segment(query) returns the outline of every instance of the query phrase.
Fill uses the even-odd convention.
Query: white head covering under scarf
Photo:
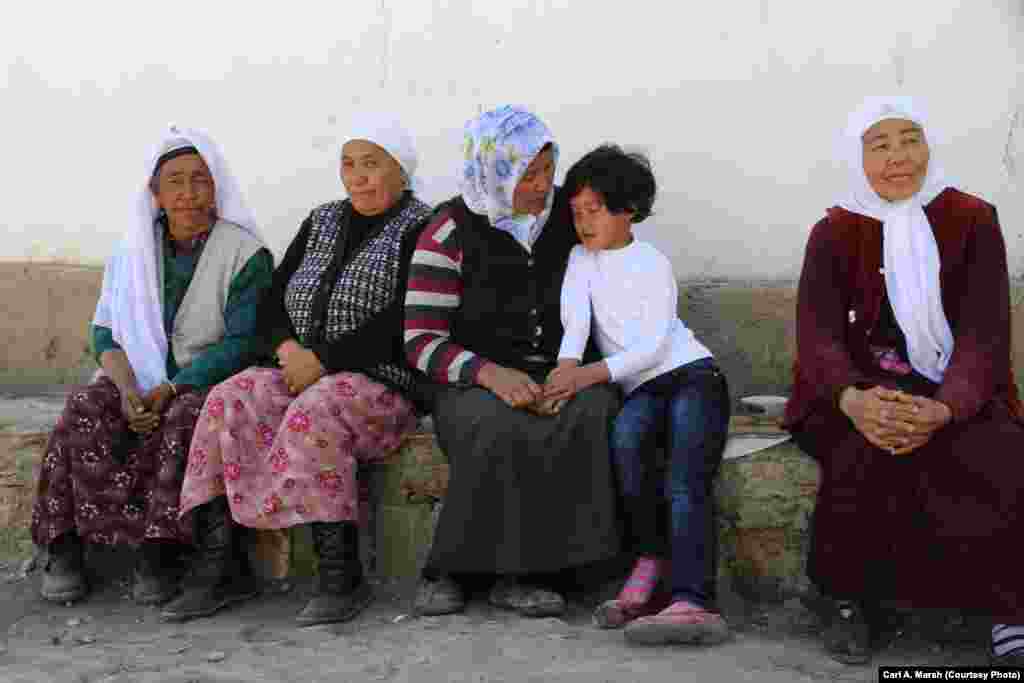
[[[101,292],[93,321],[95,325],[109,327],[112,331],[114,340],[124,349],[138,382],[139,388],[144,392],[167,380],[166,371],[169,344],[165,332],[162,307],[161,284],[157,282],[156,239],[161,238],[156,227],[158,208],[149,185],[159,159],[167,153],[189,146],[195,147],[209,168],[214,184],[218,218],[238,225],[263,243],[252,214],[245,203],[240,187],[216,144],[202,131],[171,125],[162,135],[160,140],[151,150],[145,168],[141,170],[125,237],[115,250],[105,270]]]
[[[343,149],[345,144],[354,140],[362,140],[374,143],[382,148],[396,160],[406,175],[409,190],[416,190],[415,174],[418,164],[418,156],[412,136],[396,117],[383,113],[366,113],[357,115],[352,121],[341,140],[340,148]]]
[[[886,288],[897,322],[907,341],[908,360],[916,371],[935,382],[941,382],[953,351],[954,337],[942,306],[939,276],[940,266],[938,247],[931,227],[923,208],[949,185],[936,158],[935,138],[921,109],[907,96],[877,96],[868,98],[850,117],[842,139],[844,156],[853,177],[853,192],[838,203],[846,210],[883,222],[883,260]],[[907,200],[891,202],[880,197],[870,186],[863,165],[863,135],[873,125],[886,119],[905,119],[916,123],[925,133],[931,152],[926,177],[919,192]]]
[[[516,186],[537,154],[547,145],[551,146],[555,165],[558,159],[558,148],[549,129],[538,117],[523,108],[515,106],[504,106],[471,119],[465,126],[465,140],[463,178],[460,186],[462,199],[473,213],[487,216],[492,226],[511,235],[529,251],[550,213],[554,195],[554,186],[549,190],[544,210],[540,216],[514,213],[513,197]]]

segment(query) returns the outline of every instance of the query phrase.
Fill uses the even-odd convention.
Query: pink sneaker
[[[731,633],[727,623],[719,613],[709,611],[686,601],[678,601],[656,614],[640,618],[630,622],[625,630],[625,637],[630,643],[650,645],[679,644],[707,645],[720,643],[728,639]]]
[[[662,577],[667,573],[668,561],[657,558],[641,557],[636,560],[630,575],[616,599],[605,602],[596,609],[593,618],[594,624],[600,628],[608,629],[621,627],[628,622],[639,617],[655,613],[669,604],[669,597],[664,590],[654,599]]]
[[[671,602],[671,596],[670,591],[658,588],[651,596],[647,603],[638,607],[627,607],[617,600],[608,600],[597,607],[593,615],[593,624],[599,628],[606,629],[614,629],[621,628],[634,619],[655,614],[666,608]]]

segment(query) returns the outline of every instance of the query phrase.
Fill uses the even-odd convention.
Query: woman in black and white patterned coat
[[[325,204],[310,212],[277,269],[262,312],[260,328],[266,338],[268,355],[276,356],[277,367],[250,368],[211,390],[193,438],[181,503],[182,513],[198,508],[200,551],[184,595],[165,609],[164,619],[179,620],[208,615],[229,603],[253,595],[239,578],[245,573],[233,525],[278,530],[310,522],[319,562],[318,591],[297,618],[303,625],[351,620],[373,599],[359,560],[357,464],[388,456],[415,425],[417,409],[412,398],[421,378],[406,363],[401,341],[407,269],[419,230],[432,211],[410,191],[417,158],[410,136],[395,120],[374,116],[352,126],[341,148],[341,180],[350,198]]]

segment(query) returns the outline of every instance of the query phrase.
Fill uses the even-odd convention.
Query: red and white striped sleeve
[[[488,361],[451,340],[451,317],[460,306],[463,286],[461,272],[462,252],[457,240],[455,221],[448,212],[438,215],[420,235],[411,261],[405,305],[404,346],[408,362],[439,382],[448,383],[462,382],[475,384],[480,368]]]

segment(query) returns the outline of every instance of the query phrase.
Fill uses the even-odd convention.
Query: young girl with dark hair
[[[603,628],[624,627],[628,641],[646,643],[716,643],[730,634],[725,620],[712,609],[707,570],[714,547],[711,541],[712,484],[721,460],[730,412],[727,384],[710,353],[677,316],[677,286],[669,260],[652,245],[634,238],[631,226],[650,215],[657,186],[647,158],[608,145],[590,152],[569,170],[565,186],[580,243],[571,252],[561,295],[561,314],[565,331],[556,366],[546,381],[545,394],[550,400],[561,401],[592,385],[613,382],[623,389],[626,399],[613,427],[612,446],[632,548],[638,559],[618,597],[599,606],[594,621]],[[592,327],[604,359],[584,365],[579,364]],[[665,447],[667,457],[664,471],[656,462],[658,445]]]

